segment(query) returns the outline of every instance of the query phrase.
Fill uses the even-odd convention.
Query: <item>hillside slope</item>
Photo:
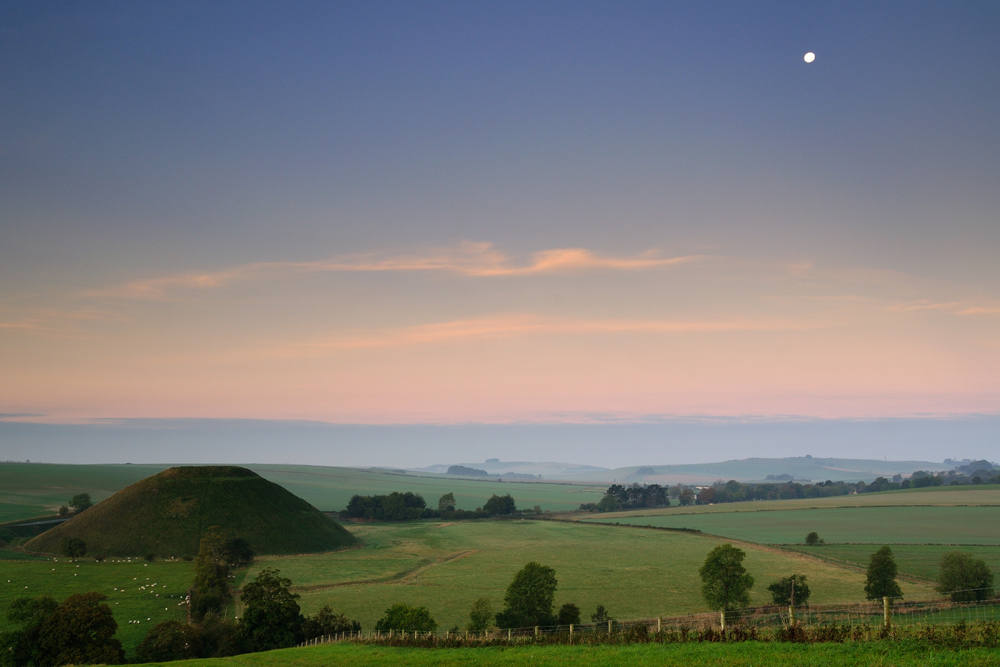
[[[328,551],[354,545],[357,540],[342,527],[305,501],[248,469],[234,466],[173,467],[129,486],[71,520],[36,537],[24,546],[29,550],[58,554],[63,539],[77,537],[86,541],[89,555],[140,556],[151,554],[164,557],[197,554],[201,537],[210,526],[220,526],[228,538],[245,538],[257,554],[284,554]]]

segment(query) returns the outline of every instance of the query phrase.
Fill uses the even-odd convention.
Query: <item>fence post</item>
[[[511,635],[512,631],[509,627],[508,632],[508,642],[512,641],[511,640]]]
[[[536,638],[539,634],[539,626],[534,626],[534,635]]]
[[[792,628],[796,625],[796,621],[794,607],[793,605],[789,605],[789,624]]]
[[[570,624],[569,627],[569,635],[572,637],[574,630],[574,624]]]
[[[725,629],[725,611],[724,609],[720,611],[720,623],[721,629],[724,633]]]
[[[613,621],[612,620],[608,620],[608,633],[611,634],[612,632],[612,625]]]
[[[890,599],[887,595],[883,599],[884,626],[884,627],[889,628],[891,624]]]
[[[657,617],[657,631],[658,633],[662,631],[662,624],[661,617]]]

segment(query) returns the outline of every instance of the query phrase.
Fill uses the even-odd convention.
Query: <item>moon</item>
[[[807,52],[804,56],[804,61],[807,63],[812,63],[815,59],[816,55],[812,52]]]

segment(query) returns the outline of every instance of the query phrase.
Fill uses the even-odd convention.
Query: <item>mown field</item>
[[[304,466],[246,465],[249,469],[282,486],[322,511],[338,511],[345,508],[352,494],[387,494],[395,491],[421,493],[431,506],[436,506],[438,498],[448,492],[455,493],[458,508],[471,510],[483,505],[491,495],[512,494],[520,508],[530,508],[538,504],[543,510],[573,510],[582,503],[598,501],[607,486],[546,482],[479,480],[475,479],[362,469]],[[81,491],[90,493],[94,502],[98,502],[127,486],[170,467],[163,465],[77,465],[0,463],[0,523],[50,515]]]
[[[1000,654],[994,649],[979,648],[954,650],[904,642],[882,642],[831,644],[784,644],[747,642],[738,644],[708,644],[597,646],[557,646],[493,648],[431,649],[334,644],[243,655],[231,658],[212,659],[167,663],[171,665],[196,667],[268,667],[274,665],[291,665],[299,667],[325,667],[329,665],[425,667],[505,667],[513,665],[531,665],[539,667],[653,667],[698,665],[703,666],[754,667],[765,665],[772,667],[853,667],[857,665],[959,667],[983,667],[1000,665]]]
[[[303,609],[310,614],[325,604],[361,621],[364,628],[371,628],[384,610],[396,601],[427,606],[443,630],[454,625],[465,627],[472,602],[481,596],[491,599],[499,611],[505,590],[517,570],[532,559],[555,569],[559,583],[555,605],[574,601],[588,616],[601,603],[618,619],[650,618],[707,611],[700,593],[698,570],[707,553],[723,539],[679,533],[567,522],[518,520],[447,523],[375,524],[349,527],[367,546],[329,554],[258,559],[248,577],[267,566],[277,567],[295,583]],[[766,585],[793,572],[808,575],[815,603],[863,600],[864,575],[856,570],[786,551],[743,545],[747,551],[746,567],[757,579],[753,600],[756,605],[769,601]],[[903,583],[908,595],[931,594],[930,585],[918,583]]]

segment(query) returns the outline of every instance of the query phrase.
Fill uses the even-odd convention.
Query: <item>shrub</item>
[[[388,632],[389,630],[411,632],[430,632],[436,630],[438,625],[426,607],[421,606],[417,607],[402,603],[397,603],[386,609],[381,619],[376,623],[375,630],[379,632]]]

